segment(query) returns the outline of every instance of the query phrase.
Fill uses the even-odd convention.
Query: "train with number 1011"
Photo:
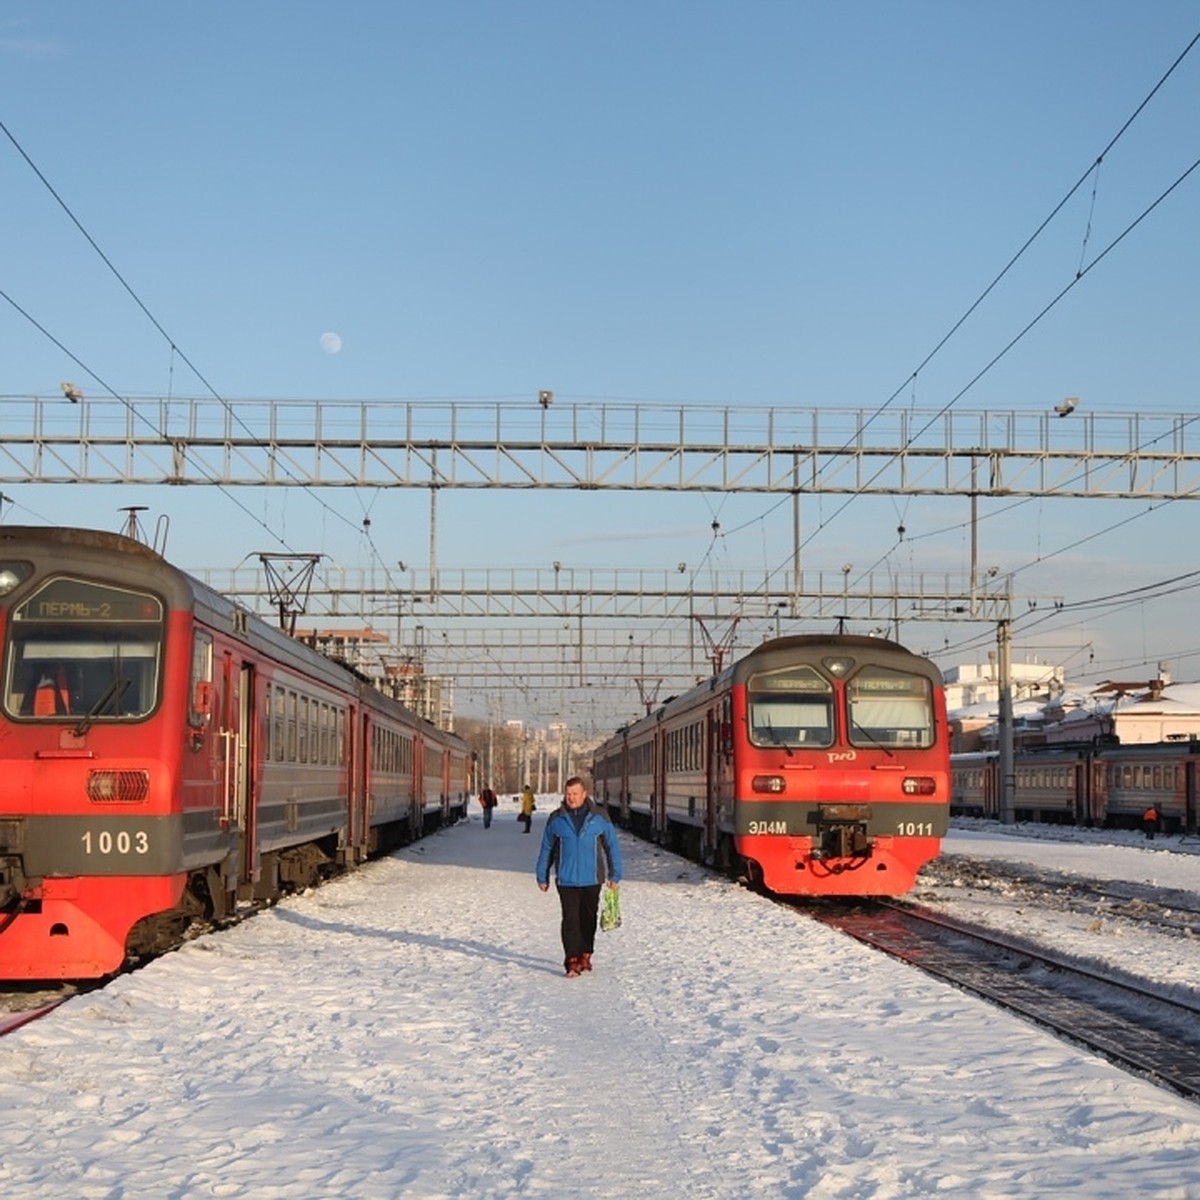
[[[221,921],[465,817],[473,763],[463,740],[421,719],[350,670],[248,613],[128,536],[79,529],[0,526],[0,981],[88,979],[111,975],[128,960],[170,947],[194,918]]]
[[[888,896],[909,892],[922,865],[938,855],[949,821],[949,745],[943,680],[935,664],[892,641],[872,637],[804,635],[769,640],[720,673],[615,733],[596,750],[593,765],[594,790],[619,824],[691,858],[748,875],[752,883],[776,894],[810,896]]]

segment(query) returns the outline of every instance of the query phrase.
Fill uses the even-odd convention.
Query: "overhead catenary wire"
[[[710,542],[708,550],[705,556],[705,561],[711,563],[717,549],[718,538],[720,539],[722,548],[727,547],[730,543],[726,540],[733,531],[729,531],[722,533],[714,533],[714,535]],[[910,380],[915,380],[917,376],[922,370],[926,364],[939,347],[935,347],[933,352],[919,365],[916,371],[914,371],[910,377]],[[996,285],[1000,280],[1004,276],[1005,272],[1001,272],[1001,273],[993,282],[989,287],[978,299],[977,304],[983,301],[988,294],[991,289],[991,287]],[[176,347],[174,341],[167,336],[164,330],[159,327],[161,333],[162,332],[164,337],[167,337],[168,344],[171,346],[173,356],[176,351]],[[374,553],[378,556],[377,547],[375,547],[373,539],[368,537],[367,541],[373,553]],[[1101,158],[1097,159],[1097,164],[1094,164],[1092,168],[1089,168],[1089,172],[1092,174],[1093,180],[1095,175],[1095,166],[1100,162],[1103,157],[1103,154]],[[967,312],[963,314],[963,320],[967,319],[974,310],[975,306],[973,305]],[[153,320],[153,316],[149,312],[148,310],[145,310],[143,306],[144,311],[146,311],[147,315]],[[340,514],[335,514],[342,520],[348,520]],[[807,539],[804,544],[809,545],[812,539]],[[830,522],[831,521],[836,518],[837,514],[836,513],[830,518]],[[181,361],[187,361],[186,356],[181,356]],[[823,521],[821,528],[824,528],[827,523]],[[118,279],[121,276],[114,269],[114,273],[118,275]],[[769,567],[768,563],[764,562],[764,567]],[[264,529],[266,527],[265,523],[260,521],[259,523],[264,525]],[[197,372],[197,376],[202,379],[204,378],[199,375],[199,372]],[[912,535],[909,536],[908,540],[912,541]],[[132,290],[127,288],[132,295]],[[955,331],[954,330],[950,330],[951,334]],[[105,256],[102,253],[101,257],[104,258]],[[385,571],[387,571],[387,567],[385,564]],[[347,525],[352,522],[347,521]],[[1130,121],[1134,120],[1131,116]],[[212,394],[216,395],[215,390]],[[1081,265],[1082,263],[1082,255],[1081,257]],[[154,322],[156,326],[157,326],[157,322]],[[895,546],[891,549],[895,550]],[[1181,54],[1180,58],[1184,57]],[[98,252],[100,250],[96,247]],[[1116,139],[1114,138],[1114,144]],[[1007,272],[1007,266],[1005,270]],[[108,261],[105,257],[106,262]],[[134,298],[137,299],[136,295]],[[191,366],[190,362],[188,365]],[[1148,96],[1147,100],[1150,98]],[[765,533],[765,526],[764,531]],[[390,578],[390,571],[389,576]]]
[[[169,346],[173,360],[176,355],[185,363],[204,387],[223,407],[228,415],[247,433],[251,432],[229,401],[218,392],[167,331],[82,223],[5,123],[0,119],[0,129],[36,177],[125,291]],[[124,404],[160,436],[167,436],[135,409],[124,396],[106,383],[73,353],[41,323],[37,321],[6,293],[0,293],[8,303],[103,388],[110,395]],[[286,549],[293,550],[281,535],[234,497],[224,485],[210,476],[205,476],[245,513],[250,516]],[[309,489],[304,490],[331,515],[351,526],[352,522]],[[286,464],[281,464],[285,474],[294,479]],[[205,473],[202,466],[197,466],[201,473]]]
[[[1132,220],[1088,263],[1079,267],[1070,281],[1030,320],[961,388],[912,435],[898,453],[914,442],[957,403],[1025,337],[1096,267],[1200,167],[1200,159],[1196,159],[1184,171]],[[976,308],[1094,170],[1200,39],[1197,33],[1158,82],[1085,173],[971,307],[923,361],[917,372],[923,368]],[[1025,566],[1040,564],[1085,542],[1102,536],[1131,521],[1148,515],[1158,505],[1107,527],[1048,554],[1040,555]],[[807,547],[858,499],[857,494],[847,498],[800,543],[799,549]],[[916,375],[916,371],[868,419],[863,428],[884,411]],[[769,573],[766,583],[785,569],[791,560],[791,556]],[[890,459],[866,482],[871,483],[889,468]],[[899,544],[899,540],[875,562],[885,561]],[[764,516],[776,510],[782,503],[782,499],[769,508]],[[740,529],[755,522],[746,522]]]
[[[160,429],[85,363],[72,352],[57,338],[30,314],[23,309],[6,291],[0,288],[0,297],[48,339],[107,393],[120,402],[159,437],[166,437],[165,432]],[[216,479],[206,472],[202,463],[195,463],[197,470],[222,492],[244,513],[284,544],[278,537],[263,521]]]
[[[922,370],[929,365],[1041,236],[1129,130],[1200,40],[1197,32],[1078,178],[1001,269],[898,387],[867,418],[858,432],[869,427],[906,389],[912,387]],[[1086,265],[1081,262],[1072,279],[956,393],[917,430],[896,453],[902,453],[955,405],[1060,303],[1068,293],[1193,173],[1200,164],[1198,160],[1191,165]],[[816,529],[800,543],[801,550],[808,546],[854,503],[856,495],[849,497],[817,525]],[[731,536],[763,520],[781,507],[790,497],[783,497],[768,507],[762,514],[725,532]],[[891,464],[884,463],[868,483],[879,477]],[[786,563],[772,572],[772,576],[786,567]],[[848,442],[842,447],[843,453],[852,444]]]

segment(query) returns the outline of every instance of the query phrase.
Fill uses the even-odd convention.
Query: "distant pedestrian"
[[[520,800],[520,810],[518,819],[524,823],[526,834],[530,833],[531,827],[532,814],[536,809],[535,796],[529,784],[524,787]]]
[[[1148,840],[1152,840],[1161,827],[1161,814],[1156,805],[1152,803],[1144,812],[1141,819],[1143,829]]]
[[[493,812],[497,804],[497,796],[493,789],[486,787],[479,794],[479,801],[483,814],[483,821],[485,829],[490,828]]]
[[[614,828],[604,810],[589,798],[582,779],[573,777],[567,781],[563,804],[547,819],[535,871],[538,885],[543,892],[548,891],[550,868],[554,866],[561,909],[561,935],[566,975],[572,977],[591,971],[601,888],[606,883],[611,888],[618,886],[623,872],[621,854]]]

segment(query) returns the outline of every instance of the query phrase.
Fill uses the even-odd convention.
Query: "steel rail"
[[[1132,979],[1120,980],[1058,954],[903,903],[880,903],[868,910],[817,913],[816,919],[937,978],[994,1003],[1188,1099],[1200,1103],[1200,1033],[1196,1032],[1200,1009]]]

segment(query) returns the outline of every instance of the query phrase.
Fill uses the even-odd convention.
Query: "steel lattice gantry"
[[[0,397],[0,485],[40,482],[253,486],[626,490],[695,492],[931,495],[1189,500],[1200,497],[1200,416],[1142,413],[1094,414],[1077,410],[1064,420],[1054,412],[805,408],[608,403],[339,401],[85,398],[75,405],[57,397]]]
[[[787,571],[768,581],[759,572],[725,571],[703,583],[681,572],[586,568],[522,568],[441,569],[432,580],[428,572],[334,567],[318,572],[309,590],[308,621],[351,616],[359,619],[388,610],[395,615],[455,618],[615,621],[637,619],[659,622],[691,619],[713,613],[737,613],[768,621],[783,613],[790,619],[888,622],[896,619],[994,622],[1011,615],[1007,579],[983,580],[974,591],[943,574],[889,575],[884,586],[869,578],[850,585],[843,572],[805,572],[796,580]],[[230,571],[211,569],[196,572],[211,588],[269,617],[272,611],[264,571],[247,566]]]
[[[711,576],[703,584],[681,572],[563,568],[443,570],[433,577],[426,571],[328,567],[317,571],[310,588],[300,632],[317,634],[351,626],[369,632],[356,648],[363,670],[400,663],[418,664],[423,672],[453,678],[460,689],[505,687],[517,679],[525,689],[585,688],[628,694],[632,679],[658,679],[669,694],[712,672],[715,645],[724,638],[745,649],[798,627],[833,630],[847,620],[885,634],[901,623],[924,621],[998,623],[1011,617],[1010,580],[986,577],[973,592],[946,575],[889,576],[882,587],[870,579],[853,582],[842,572],[809,572],[794,580],[789,572],[770,582],[757,573],[729,571]],[[210,587],[273,620],[273,597],[264,571],[247,565],[231,571],[209,569],[196,572]]]

